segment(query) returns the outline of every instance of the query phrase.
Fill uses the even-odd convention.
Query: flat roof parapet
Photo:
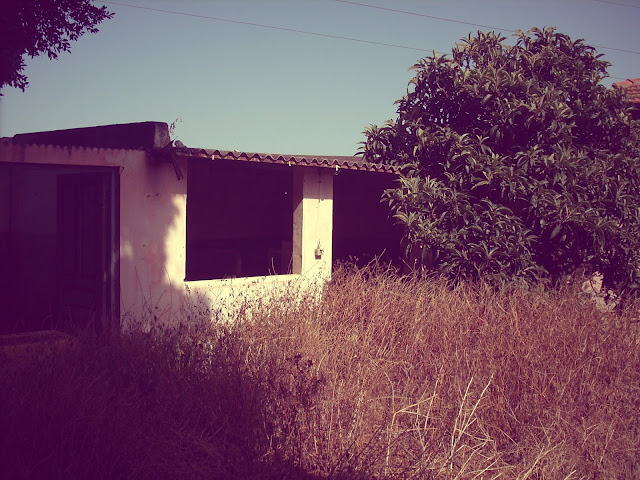
[[[158,149],[164,147],[171,142],[167,123],[150,121],[144,122],[78,128],[61,130],[16,134],[11,141],[20,144],[43,144],[61,146],[75,146],[120,149]]]

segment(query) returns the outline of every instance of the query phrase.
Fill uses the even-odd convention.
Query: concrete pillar
[[[332,254],[333,177],[333,172],[329,169],[305,167],[294,167],[294,184],[293,255],[292,263],[293,273],[297,274],[318,276],[329,279],[331,274]]]

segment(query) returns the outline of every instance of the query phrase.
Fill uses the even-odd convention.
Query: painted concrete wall
[[[10,144],[0,144],[0,162],[37,165],[69,165],[85,167],[113,167],[119,172],[119,273],[120,311],[124,324],[143,315],[159,318],[170,316],[180,307],[185,290],[183,284],[184,274],[186,181],[177,179],[173,166],[169,163],[159,163],[146,152],[139,150],[129,150],[37,145],[18,145]],[[52,215],[41,215],[34,211],[32,216],[34,224],[42,224],[40,228],[48,228]],[[52,193],[49,202],[55,206],[56,198]]]
[[[186,159],[176,159],[178,166],[185,176],[179,180],[171,162],[162,162],[150,154],[140,150],[131,150],[0,143],[0,161],[17,164],[95,166],[115,168],[119,173],[119,281],[121,325],[124,329],[138,321],[149,323],[173,323],[194,315],[227,315],[240,305],[239,298],[247,299],[292,291],[292,285],[310,288],[329,278],[331,273],[332,195],[332,171],[328,169],[294,167],[294,196],[293,243],[294,247],[293,274],[261,277],[191,282],[185,281],[187,239],[186,234],[187,192],[188,171]]]
[[[187,189],[186,178],[178,180],[172,163],[158,162],[145,152],[135,152],[135,156],[123,166],[120,176],[120,293],[121,314],[124,325],[141,318],[162,322],[171,322],[183,303],[186,253],[186,197]],[[186,170],[186,164],[182,162],[181,169]]]
[[[332,260],[332,227],[333,205],[333,173],[331,169],[309,168],[298,167],[294,174],[294,203],[295,207],[293,229],[293,272],[299,274],[306,275],[310,274],[322,278],[330,279]]]
[[[190,312],[208,307],[210,315],[232,320],[235,312],[249,308],[252,300],[259,298],[268,299],[280,295],[317,294],[319,288],[331,275],[332,252],[331,245],[333,204],[332,200],[333,172],[329,169],[298,167],[292,167],[294,176],[293,187],[293,238],[292,274],[186,282],[190,295],[183,307]],[[318,244],[323,253],[319,256],[315,256]]]

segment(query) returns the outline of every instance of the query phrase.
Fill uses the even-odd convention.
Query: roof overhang
[[[197,158],[218,161],[227,161],[303,167],[325,168],[337,171],[346,170],[387,174],[399,174],[399,168],[394,165],[367,162],[360,156],[292,155],[285,154],[255,153],[213,149],[189,148],[178,142],[171,141],[167,124],[160,122],[140,122],[138,123],[120,124],[21,134],[8,138],[3,138],[0,142],[22,145],[47,145],[72,147],[138,150],[144,150],[152,154],[157,160],[173,163],[178,179],[184,178],[176,158]]]
[[[359,156],[331,156],[309,155],[294,155],[244,152],[220,150],[215,150],[181,147],[174,147],[170,149],[173,154],[182,157],[207,159],[217,161],[226,161],[247,162],[293,166],[327,168],[335,170],[350,170],[392,174],[398,174],[398,168],[392,165],[378,164],[366,162]]]

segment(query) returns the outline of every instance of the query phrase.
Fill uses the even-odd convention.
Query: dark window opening
[[[391,175],[357,171],[341,171],[334,177],[333,196],[333,262],[352,262],[362,266],[375,259],[400,267],[401,261],[401,243],[402,229],[390,218],[388,206],[380,201],[384,190],[396,187],[395,177]]]
[[[117,227],[117,175],[113,168],[0,164],[0,277],[1,333],[16,333],[51,329],[74,333],[89,326],[98,330],[106,326],[102,322],[117,317],[118,302],[116,289]]]
[[[186,280],[205,280],[291,273],[293,225],[293,175],[291,167],[248,163],[191,159],[189,163],[187,194],[187,231]]]

